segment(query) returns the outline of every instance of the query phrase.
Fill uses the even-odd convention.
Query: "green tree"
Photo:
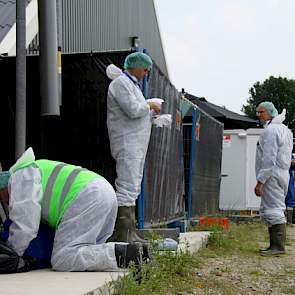
[[[264,83],[257,82],[250,88],[249,92],[251,96],[250,97],[245,105],[243,105],[242,111],[251,118],[257,119],[256,114],[256,109],[259,104],[263,101],[269,101],[273,102],[279,113],[285,108],[287,111],[286,119],[284,123],[291,129],[295,132],[295,80],[293,80],[281,77],[276,77],[270,76],[270,77],[263,82]]]

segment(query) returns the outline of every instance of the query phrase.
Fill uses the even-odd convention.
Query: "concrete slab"
[[[163,238],[170,238],[176,240],[174,241],[178,241],[180,232],[179,228],[150,228],[145,229],[137,230],[137,234],[141,237],[143,238],[149,236],[147,235],[155,234],[160,237]]]
[[[192,232],[180,233],[179,243],[177,251],[189,251],[190,253],[194,253],[198,251],[201,248],[205,246],[208,241],[209,235],[210,237],[210,232],[208,231],[201,231],[197,232]]]
[[[25,273],[6,275],[0,275],[0,282],[1,290],[0,294],[11,295],[18,295],[22,294],[33,295],[81,295],[88,294],[92,295],[103,294],[97,290],[104,287],[106,283],[117,279],[124,272],[56,272],[49,270],[39,270]]]
[[[56,272],[48,269],[46,270],[41,270],[25,273],[6,275],[0,275],[0,282],[1,290],[0,294],[11,295],[27,294],[28,295],[82,295],[86,294],[91,295],[95,295],[108,294],[106,286],[107,283],[117,279],[125,273],[123,272]],[[178,251],[188,251],[192,253],[196,252],[207,243],[210,232],[189,232],[185,233],[180,233],[180,238],[178,247]]]

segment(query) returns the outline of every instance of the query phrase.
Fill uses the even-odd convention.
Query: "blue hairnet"
[[[259,108],[261,107],[265,108],[269,115],[273,118],[277,116],[278,116],[278,112],[273,103],[268,101],[266,101],[261,103],[260,103],[258,107]]]
[[[125,69],[134,68],[140,68],[149,69],[150,71],[152,64],[152,60],[147,54],[139,52],[134,52],[136,53],[129,54],[126,58],[124,63],[124,67]]]
[[[8,187],[8,180],[9,182],[10,175],[9,171],[2,171],[4,172],[0,172],[0,189],[4,189]]]

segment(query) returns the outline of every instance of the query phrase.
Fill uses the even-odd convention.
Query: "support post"
[[[189,182],[187,206],[187,217],[188,219],[192,218],[192,184],[193,172],[195,156],[195,152],[196,138],[195,139],[196,133],[197,114],[197,110],[195,109],[193,109],[192,116],[192,124],[191,137],[190,156],[189,175]]]
[[[57,60],[58,68],[58,88],[59,102],[59,106],[63,105],[62,104],[62,40],[63,42],[62,34],[63,30],[62,29],[62,0],[56,0],[57,12],[57,37],[58,57],[58,62]]]
[[[144,174],[143,176],[141,186],[141,192],[138,198],[137,206],[138,214],[138,227],[139,229],[143,229],[144,227],[144,212],[145,208],[144,187]],[[147,98],[148,92],[148,84],[147,77],[145,77],[143,81],[142,87],[142,91],[145,98]],[[146,49],[143,49],[143,53],[149,54],[148,53]]]
[[[17,160],[22,154],[25,150],[26,146],[26,4],[27,0],[17,0],[16,3],[16,99],[15,122],[15,159]]]
[[[39,35],[40,49],[40,83],[41,105],[41,115],[59,115],[60,113],[59,107],[60,101],[58,91],[58,75],[57,52],[57,21],[56,0],[47,1],[49,0],[38,0]]]

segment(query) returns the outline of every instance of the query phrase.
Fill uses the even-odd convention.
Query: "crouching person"
[[[5,239],[5,244],[1,241],[0,253],[2,249],[6,253],[0,260],[0,272],[5,272],[6,261],[2,260],[9,257],[9,251],[19,258],[23,258],[21,264],[27,264],[19,271],[24,271],[37,268],[39,256],[43,257],[42,266],[46,265],[44,258],[49,257],[53,269],[59,271],[111,271],[116,270],[120,267],[127,267],[131,261],[140,266],[142,256],[138,246],[131,244],[105,243],[113,231],[117,214],[117,204],[115,192],[110,184],[101,176],[84,168],[59,162],[47,160],[36,160],[33,151],[30,147],[8,172],[0,172],[0,199],[9,203],[9,223],[6,227],[8,232]],[[46,247],[39,247],[41,242]],[[6,272],[14,272],[10,270]]]

